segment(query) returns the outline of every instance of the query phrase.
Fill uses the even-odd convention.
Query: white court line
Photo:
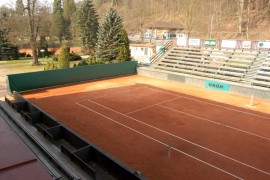
[[[176,97],[171,99],[170,99],[156,104],[152,105],[139,109],[126,113],[126,115],[134,113],[139,111],[153,107],[157,105],[158,105],[168,102],[173,101],[173,100],[181,98],[182,97]]]
[[[147,89],[147,87],[141,87],[139,88],[127,90],[121,92],[113,93],[109,95],[100,96],[91,98],[89,98],[90,100],[102,98],[107,97],[115,97],[120,94],[121,95],[125,93],[130,93],[130,91],[139,91],[141,89]],[[135,96],[135,92],[134,95],[129,95],[131,96]]]
[[[269,141],[270,141],[270,138],[263,136],[247,131],[240,129],[224,124],[214,121],[201,117],[191,114],[181,111],[171,108],[161,105],[162,104],[158,104],[156,105],[173,111],[187,115],[193,117],[206,121],[212,123],[222,126],[238,131],[254,136],[265,139]]]
[[[189,143],[206,150],[221,156],[223,157],[231,160],[238,163],[253,169],[268,175],[270,175],[270,173],[265,171],[252,166],[240,161],[225,155],[210,149],[201,145],[197,144],[193,142],[183,138],[171,133],[156,127],[141,121],[140,121],[137,119],[124,114],[110,108],[103,105],[90,100],[88,100],[88,101],[100,106],[104,108],[119,114],[139,123],[140,123],[152,128],[164,133],[165,133],[171,136],[184,141]]]
[[[90,98],[85,99],[77,101],[74,102],[77,103],[83,102],[88,100],[92,100],[106,97],[115,97],[116,95],[124,93],[135,90],[135,91],[139,91],[139,89],[148,89],[161,92],[172,95],[179,97],[183,97],[181,96],[177,96],[176,94],[170,93],[164,91],[160,91],[160,90],[148,87],[141,87],[137,88],[128,90],[125,90],[121,92],[114,93],[107,95],[101,96]],[[129,95],[131,96],[135,96],[138,94],[133,94],[135,95]]]
[[[138,89],[148,89],[152,90],[157,91],[168,94],[179,97],[181,96],[178,96],[175,94],[164,92],[153,88],[145,87],[141,87],[137,89],[131,89],[134,90],[138,91]],[[111,95],[107,95],[99,97],[90,98],[87,100],[100,99],[98,98],[109,97],[113,97],[117,95],[118,94],[124,93],[122,92],[118,93],[112,94]],[[132,96],[137,96],[137,94],[131,94],[133,95],[129,95]],[[126,92],[125,90],[124,92]]]
[[[202,120],[206,121],[222,126],[238,131],[257,137],[268,140],[269,142],[270,140],[270,138],[263,136],[247,131],[231,126],[208,119],[198,116],[188,113],[171,108],[161,105],[162,104],[173,100],[179,98],[187,98],[183,96],[177,96],[179,97],[170,100],[159,103],[158,103],[154,105],[148,106],[144,108],[138,109],[134,111],[127,113],[125,114],[128,115],[139,111],[150,108],[155,106],[155,105],[160,106],[164,108],[168,109],[184,114],[201,119]],[[167,93],[168,92],[163,91],[165,92],[163,93]],[[168,93],[169,94],[171,94],[172,93]],[[148,88],[151,89],[153,88]],[[157,91],[159,91],[158,89]],[[187,99],[189,99],[188,97]]]
[[[162,104],[179,98],[185,98],[191,100],[200,102],[216,106],[223,108],[232,110],[236,111],[240,111],[229,108],[202,101],[182,96],[177,96],[177,97],[163,102],[152,105],[126,113],[126,115],[128,115],[139,111],[153,107],[157,105],[161,106],[161,107],[169,109],[180,113],[188,115],[194,117],[222,126],[238,131],[264,139],[270,141],[270,138],[263,136],[247,131],[231,126],[221,123],[209,120],[209,119],[204,118],[177,110],[164,106],[160,105]],[[77,101],[78,103],[90,100],[95,99],[106,97],[112,97],[116,95],[117,94],[124,93],[122,92],[118,93],[113,94],[97,97],[83,100],[81,101]],[[157,89],[156,89],[149,87],[148,87],[137,88],[139,89],[149,89],[162,92],[168,94],[176,96],[176,94],[171,93]],[[258,115],[253,114],[242,111],[239,112],[241,112],[256,116],[258,116]],[[123,92],[127,92],[131,90],[127,90]],[[259,116],[260,117],[266,118],[268,117]],[[135,90],[137,90],[136,88]]]
[[[270,138],[263,136],[247,131],[231,126],[218,122],[198,116],[188,113],[171,108],[161,105],[162,104],[179,98],[183,98],[181,96],[165,101],[163,101],[163,102],[152,105],[139,109],[136,110],[125,114],[127,115],[143,110],[156,106],[159,106],[173,111],[187,115],[193,117],[209,122],[215,124],[238,131],[257,137],[270,141]]]
[[[95,99],[107,97],[113,97],[119,94],[121,94],[127,92],[131,90],[135,90],[138,91],[140,89],[144,89],[148,88],[149,89],[148,87],[140,87],[138,88],[126,90],[124,90],[121,92],[114,93],[107,95],[100,96],[86,99],[77,101],[74,102],[77,103],[78,103],[93,99]]]
[[[143,133],[130,127],[119,122],[113,119],[102,114],[91,109],[86,106],[82,105],[78,103],[75,103],[82,107],[87,109],[101,116],[106,118],[107,119],[120,125],[137,133],[152,140],[161,144],[167,147],[168,145],[158,140]],[[242,180],[243,178],[237,176],[218,167],[211,164],[200,159],[195,157],[180,150],[176,148],[172,147],[172,149],[183,154],[187,156],[203,163],[224,173],[225,173],[238,179],[240,179]]]
[[[231,108],[225,106],[217,105],[213,103],[206,102],[199,100],[191,98],[190,98],[183,96],[178,96],[180,97],[191,100],[201,102],[207,104],[208,104],[222,108],[227,109],[238,112],[244,113],[250,115],[259,117],[267,119],[270,119],[270,117],[266,117],[264,116],[258,115],[244,111],[239,110]],[[157,90],[168,94],[172,94],[173,93],[168,93],[168,92],[157,89]],[[148,88],[151,89],[155,89],[153,88]]]
[[[78,103],[83,102],[89,100],[97,99],[107,97],[114,97],[118,95],[119,94],[125,93],[131,91],[139,91],[141,89],[150,89],[156,91],[158,91],[172,95],[177,96],[176,94],[169,93],[158,90],[153,88],[145,87],[138,87],[138,88],[126,90],[122,91],[123,92],[112,93],[108,95],[105,95],[91,98],[83,99],[84,100],[75,101],[75,103]],[[129,95],[131,96],[135,96],[138,94],[133,94],[135,95]]]

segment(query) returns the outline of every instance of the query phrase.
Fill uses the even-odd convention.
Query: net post
[[[250,107],[254,106],[253,105],[253,100],[254,96],[252,94],[250,101]]]

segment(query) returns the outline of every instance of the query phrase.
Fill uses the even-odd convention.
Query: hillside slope
[[[248,0],[244,0],[242,28],[242,33],[238,34],[237,31],[238,17],[238,6],[237,1],[233,0],[164,0],[94,0],[94,3],[97,9],[101,19],[103,19],[104,13],[112,4],[114,1],[114,6],[122,16],[126,29],[130,32],[140,33],[146,30],[150,26],[156,22],[171,22],[180,23],[185,26],[185,31],[190,31],[191,36],[202,38],[210,38],[222,39],[222,38],[262,40],[270,39],[270,0],[254,0],[250,5],[248,37],[247,36],[248,8]]]

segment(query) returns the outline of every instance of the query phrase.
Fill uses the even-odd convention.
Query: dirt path
[[[4,97],[7,93],[6,89],[6,85],[5,76],[0,76],[0,98]]]

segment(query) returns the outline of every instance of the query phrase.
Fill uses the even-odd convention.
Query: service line
[[[168,145],[156,139],[141,132],[128,126],[117,121],[96,111],[93,110],[79,103],[75,103],[78,105],[82,107],[99,115],[107,119],[124,127],[143,136],[156,142],[162,145],[167,147]],[[238,179],[244,180],[242,178],[224,170],[220,168],[202,160],[189,154],[182,151],[176,148],[172,147],[170,148],[172,149],[187,156],[205,164],[220,171]]]

